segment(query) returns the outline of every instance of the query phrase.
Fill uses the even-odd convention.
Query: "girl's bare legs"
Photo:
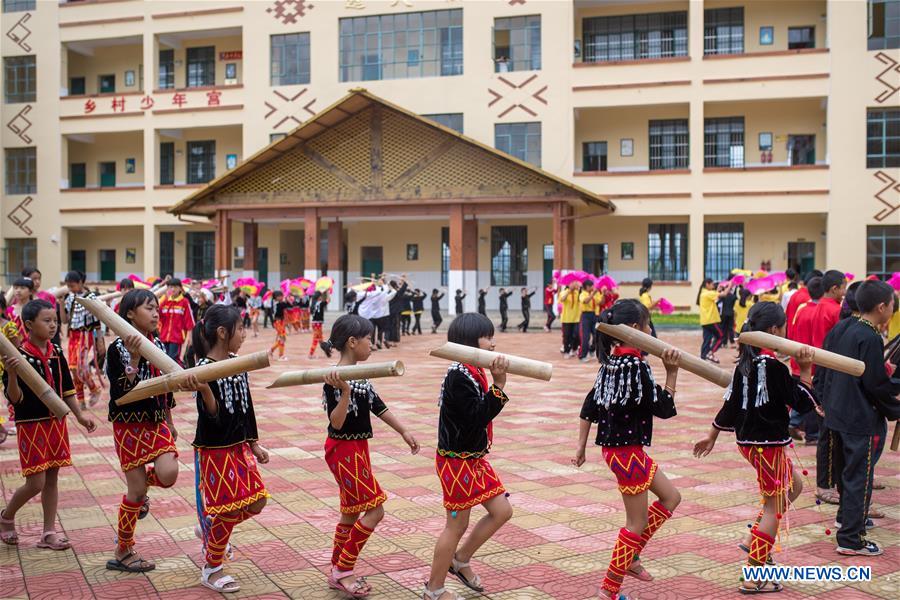
[[[446,579],[452,560],[460,541],[465,533],[469,523],[471,509],[461,511],[446,511],[446,521],[445,526],[436,543],[429,580],[426,585],[427,589],[433,591],[444,587]],[[452,516],[456,512],[456,517]]]
[[[465,563],[469,562],[476,551],[496,533],[512,516],[512,508],[507,497],[503,493],[484,502],[482,506],[487,510],[487,514],[480,519],[461,546],[456,550],[455,557],[459,562]],[[467,580],[472,581],[476,574],[468,566],[459,571]]]

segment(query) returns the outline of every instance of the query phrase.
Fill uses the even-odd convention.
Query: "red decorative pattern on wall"
[[[536,82],[539,74],[533,74],[520,83],[513,83],[507,76],[498,76],[497,80],[507,88],[501,88],[501,93],[489,87],[487,92],[493,97],[488,104],[489,109],[502,101],[503,110],[496,116],[502,118],[516,109],[520,109],[532,117],[537,117],[540,107],[537,103],[547,106],[548,102],[543,96],[549,86]]]
[[[26,196],[19,204],[13,208],[6,217],[24,233],[29,236],[33,234],[33,230],[26,224],[32,219],[33,215],[27,208],[33,201],[32,196]]]
[[[27,144],[31,144],[33,140],[26,132],[28,131],[33,124],[26,116],[32,109],[32,105],[25,105],[6,125],[8,129],[9,129],[18,136],[21,140]]]
[[[23,50],[28,53],[32,53],[32,48],[26,41],[32,32],[25,24],[25,23],[31,19],[32,14],[27,12],[6,32],[6,36],[19,46]]]
[[[305,0],[276,0],[273,5],[266,9],[266,12],[270,14],[285,25],[297,23],[299,18],[306,16],[306,12],[314,8],[314,5]]]
[[[268,111],[263,118],[267,120],[273,117],[277,120],[271,128],[276,130],[288,121],[292,121],[295,125],[300,125],[303,121],[296,116],[302,111],[305,111],[309,116],[313,116],[317,113],[311,108],[317,99],[313,98],[307,102],[305,98],[301,101],[301,97],[305,95],[309,88],[304,88],[292,96],[288,96],[276,90],[272,92],[275,97],[264,103]]]
[[[894,58],[883,52],[880,52],[875,55],[875,60],[888,66],[874,78],[887,89],[878,94],[874,100],[880,104],[886,101],[900,90],[900,62]],[[894,84],[884,79],[885,75],[896,75],[897,82]]]
[[[875,199],[885,206],[873,216],[876,221],[883,221],[900,209],[900,182],[886,172],[879,170],[874,173],[875,178],[885,185],[874,195]],[[881,196],[887,192],[897,192],[897,199],[893,201]]]

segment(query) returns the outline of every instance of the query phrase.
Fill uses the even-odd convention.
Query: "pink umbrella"
[[[665,298],[659,298],[657,305],[657,308],[660,310],[661,314],[667,315],[672,313],[674,310],[674,305],[670,301]]]
[[[894,272],[891,278],[887,280],[887,283],[892,286],[895,290],[900,291],[900,272]]]

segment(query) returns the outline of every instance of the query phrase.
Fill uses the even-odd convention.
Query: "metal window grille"
[[[36,155],[36,148],[31,147],[5,149],[6,187],[5,185],[6,194],[33,194],[37,192]]]
[[[788,27],[788,49],[802,49],[815,48],[815,28],[811,26],[806,26],[802,27]]]
[[[582,21],[582,36],[584,43],[584,62],[604,62],[660,58],[688,55],[687,11],[587,18]]]
[[[174,142],[161,142],[159,150],[159,164],[160,174],[159,181],[160,185],[172,185],[174,182],[175,158]]]
[[[704,121],[704,167],[723,167],[742,168],[744,164],[744,117],[729,117],[727,118],[709,118]]]
[[[704,248],[705,264],[704,268],[705,276],[718,281],[730,278],[731,271],[736,268],[744,268],[744,227],[742,223],[707,223],[705,227],[705,235]]]
[[[876,109],[869,109],[867,116],[867,168],[893,168],[900,167],[900,110]]]
[[[583,142],[583,172],[600,171],[607,171],[607,142]]]
[[[272,86],[306,84],[310,83],[310,33],[295,33],[294,34],[272,35],[270,39],[270,57],[271,61],[270,80]]]
[[[159,50],[159,63],[158,84],[160,89],[170,89],[175,87],[174,49]]]
[[[441,227],[441,285],[445,287],[449,285],[450,255],[449,228],[447,227]]]
[[[868,226],[867,231],[867,244],[866,248],[867,268],[867,273],[875,275],[884,280],[890,277],[892,273],[900,271],[900,225],[883,225],[881,226]]]
[[[193,279],[208,279],[213,277],[215,268],[215,232],[187,232],[186,264],[187,268],[187,276]]]
[[[427,114],[422,116],[432,120],[459,133],[463,133],[463,113],[444,113],[442,114]]]
[[[215,141],[196,141],[187,143],[188,165],[188,183],[192,184],[197,183],[206,183],[215,178]]]
[[[744,52],[744,10],[742,6],[732,8],[710,9],[704,10],[704,54],[740,54]]]
[[[689,165],[689,144],[688,119],[676,119],[674,120],[657,120],[649,122],[649,166],[651,170],[687,169]]]
[[[608,263],[608,244],[582,244],[582,270],[589,273],[597,275],[606,272]]]
[[[175,251],[174,232],[168,231],[161,231],[159,234],[159,258],[160,264],[159,266],[161,275],[174,275],[174,253]]]
[[[205,47],[188,48],[186,52],[187,60],[187,88],[215,86],[215,46],[207,46]]]
[[[491,286],[524,286],[527,282],[527,226],[496,226],[491,228]]]
[[[687,281],[688,224],[648,224],[648,276],[654,280],[671,281]]]
[[[463,73],[462,9],[455,9],[345,18],[339,20],[339,73],[341,82],[459,75]]]
[[[4,90],[6,103],[15,103],[34,102],[36,98],[36,56],[7,57],[3,58],[4,68]]]
[[[2,5],[2,12],[5,13],[13,12],[34,11],[36,6],[36,0],[3,0]]]
[[[541,15],[530,15],[495,19],[493,33],[495,72],[530,70],[541,70]]]
[[[900,48],[900,0],[868,0],[868,50],[893,49]]]
[[[535,123],[521,123],[495,124],[495,148],[538,167],[541,165],[541,122]]]

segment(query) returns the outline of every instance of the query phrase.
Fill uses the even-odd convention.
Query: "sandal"
[[[817,492],[814,496],[822,502],[829,504],[838,505],[839,503],[839,494],[833,490],[830,489],[824,492]]]
[[[353,571],[340,571],[334,566],[328,580],[328,584],[331,588],[342,592],[353,598],[365,598],[372,592],[371,588],[364,577],[358,577],[352,585],[346,585],[340,580],[352,575]]]
[[[882,490],[886,487],[883,481],[877,479],[873,479],[872,488],[874,490]]]
[[[475,575],[473,579],[469,580],[461,573],[461,569],[467,568],[471,567],[469,562],[461,563],[454,556],[451,561],[451,565],[448,570],[450,574],[454,575],[468,588],[479,593],[485,592],[479,576]]]
[[[144,519],[148,515],[150,511],[150,501],[149,496],[145,496],[144,500],[138,514],[138,520]]]
[[[742,586],[738,587],[741,594],[760,594],[781,592],[784,589],[781,583],[766,581],[758,582],[754,587],[750,588]],[[767,588],[770,584],[772,588]]]
[[[201,572],[201,578],[200,582],[202,586],[221,593],[230,593],[239,591],[240,587],[232,576],[226,574],[212,582],[209,581],[209,577],[214,574],[223,570],[223,564],[216,567],[203,566]]]
[[[625,574],[632,577],[645,582],[653,581],[653,577],[647,570],[643,568],[638,560],[637,566],[633,560],[631,566],[627,569]],[[638,571],[634,570],[636,566],[641,570]]]
[[[442,595],[448,592],[445,587],[439,588],[438,590],[432,591],[427,588],[427,582],[424,586],[424,596],[423,600],[439,600]],[[464,598],[455,592],[451,591],[449,593],[453,594],[450,600],[464,600]]]
[[[870,508],[868,512],[868,518],[878,519],[882,519],[885,518],[885,513],[879,510]]]
[[[3,516],[4,511],[0,511],[0,526],[11,526],[13,530],[0,531],[0,542],[13,546],[18,545],[19,541],[15,527],[14,519],[8,519]]]
[[[229,541],[226,547],[225,556],[228,561],[234,561],[234,551],[232,546]],[[203,533],[200,524],[194,525],[194,532],[196,537],[202,541],[203,539]]]
[[[767,557],[766,565],[774,566],[776,564],[773,557],[771,551]],[[750,550],[748,546],[743,543],[739,543],[738,546],[745,553],[749,554]]]
[[[141,573],[151,571],[155,569],[156,565],[145,560],[137,556],[132,549],[127,554],[120,559],[115,558],[107,561],[106,566],[108,570],[120,571],[132,573]],[[130,557],[134,557],[136,559],[127,563],[124,561]]]
[[[54,531],[45,531],[41,537],[41,541],[37,543],[37,548],[44,548],[59,551],[65,550],[71,548],[71,544],[65,536],[60,536]],[[56,536],[55,541],[47,541],[52,536]]]

